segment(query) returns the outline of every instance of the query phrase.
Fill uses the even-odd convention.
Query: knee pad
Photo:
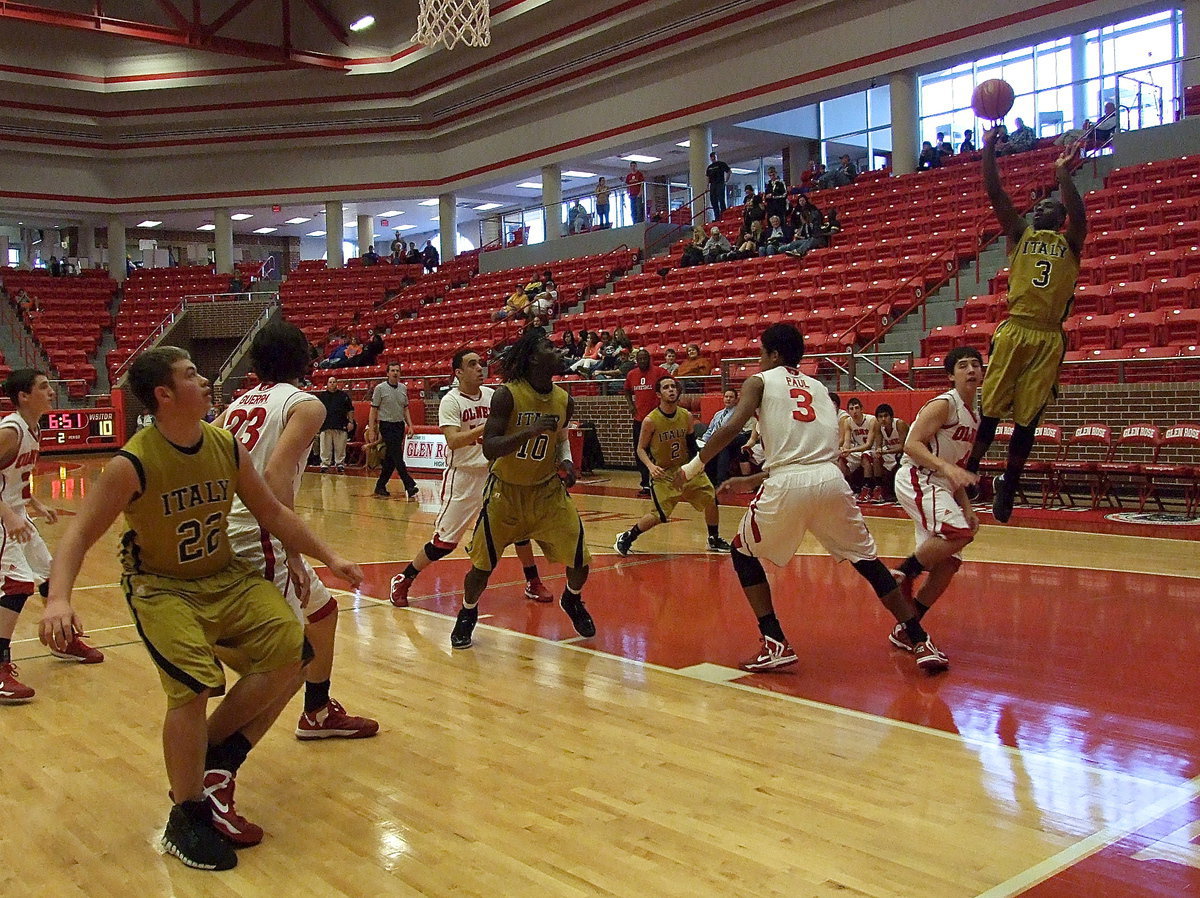
[[[6,595],[0,596],[0,607],[18,614],[20,614],[30,594],[17,594],[15,595]]]
[[[450,554],[456,548],[456,544],[452,545],[439,547],[432,541],[426,544],[423,549],[424,552],[431,562],[435,562]]]
[[[857,572],[868,581],[879,599],[897,589],[897,583],[892,574],[884,564],[877,559],[852,562]]]
[[[761,563],[757,558],[744,554],[736,548],[731,553],[731,560],[739,581],[743,588],[748,588],[763,584],[767,581],[765,571]]]

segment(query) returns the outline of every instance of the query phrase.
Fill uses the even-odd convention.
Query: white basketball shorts
[[[916,543],[918,547],[930,538],[956,539],[972,532],[961,508],[954,497],[953,491],[939,478],[910,464],[903,464],[895,477],[895,493],[897,501],[914,522]]]
[[[262,573],[264,577],[274,583],[300,621],[305,624],[319,620],[332,611],[331,603],[335,604],[336,600],[305,558],[301,558],[310,585],[308,606],[302,606],[300,598],[289,576],[286,561],[288,556],[279,540],[260,528],[249,528],[245,529],[230,527],[228,534],[232,550],[237,555],[255,565]]]
[[[37,585],[49,578],[51,563],[51,556],[45,543],[34,526],[32,535],[28,541],[21,543],[0,528],[0,538],[3,542],[0,551],[0,575],[3,579],[3,595],[28,595],[33,593]]]
[[[473,528],[481,511],[488,470],[485,465],[467,468],[451,468],[444,471],[441,492],[441,508],[435,521],[433,543],[443,548],[452,548],[460,542],[464,533]]]

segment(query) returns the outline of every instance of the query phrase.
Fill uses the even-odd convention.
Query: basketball
[[[980,83],[974,90],[972,98],[972,107],[979,118],[991,121],[998,121],[1004,118],[1012,108],[1015,98],[1014,90],[1009,83],[1001,79],[990,79]]]

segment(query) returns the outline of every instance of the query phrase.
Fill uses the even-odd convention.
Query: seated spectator
[[[560,341],[560,350],[564,359],[569,365],[578,360],[581,356],[580,346],[572,330],[566,330],[563,334]],[[586,337],[586,332],[581,330],[581,335]]]
[[[818,172],[816,162],[808,164],[801,173],[800,180],[800,185],[802,192],[806,193],[812,188],[814,181],[818,176]]]
[[[536,331],[544,336],[549,335],[549,329],[543,316],[533,312],[529,324],[525,327],[524,331]]]
[[[702,246],[706,241],[703,228],[696,228],[691,239],[682,252],[680,263],[680,267],[690,267],[706,263]]]
[[[325,359],[318,363],[316,367],[323,368],[339,367],[342,360],[344,358],[349,341],[344,335],[332,335],[327,345],[327,354]]]
[[[831,207],[827,216],[823,230],[827,236],[835,234],[841,231],[842,227],[837,219],[837,209]]]
[[[515,318],[525,317],[528,313],[528,308],[532,299],[542,292],[543,282],[542,278],[535,278],[523,285],[518,283],[503,307],[495,312],[492,317],[492,321],[500,321]]]
[[[737,260],[758,257],[758,237],[762,229],[762,221],[755,221],[751,231],[741,235],[737,244],[728,255],[728,260]]]
[[[971,153],[976,151],[974,140],[973,130],[969,129],[964,132],[964,138],[959,147],[959,154]]]
[[[578,234],[590,229],[590,215],[578,199],[574,203],[568,210],[568,220],[567,225],[569,234]]]
[[[34,308],[34,301],[25,289],[21,288],[17,293],[14,300],[21,314],[24,315]]]
[[[942,166],[940,154],[934,148],[931,142],[924,140],[918,159],[918,169],[930,169]]]
[[[1003,155],[1008,152],[1009,138],[1007,127],[1001,122],[995,126],[996,134],[996,150],[998,155]]]
[[[737,466],[741,456],[741,450],[750,437],[749,421],[744,430],[716,456],[706,464],[705,470],[715,487],[739,471]],[[698,445],[703,447],[717,430],[727,422],[737,404],[738,394],[734,389],[726,389],[723,394],[724,407],[715,414],[703,436],[698,439]]]
[[[674,375],[679,366],[676,360],[677,356],[675,348],[667,348],[664,353],[664,360],[661,366],[669,373]]]
[[[378,328],[372,328],[369,332],[368,340],[363,346],[361,357],[358,362],[359,367],[367,367],[375,364],[385,347],[382,334]]]
[[[440,254],[436,247],[433,246],[431,239],[427,239],[426,245],[422,251],[422,261],[427,272],[433,272],[440,264]]]
[[[379,255],[372,244],[362,256],[363,265],[370,266],[377,265],[380,260]]]
[[[800,259],[813,249],[827,244],[827,235],[824,229],[824,218],[819,209],[806,197],[803,197],[803,203],[797,207],[799,225],[794,229],[793,240],[781,246],[779,250]]]
[[[1088,148],[1095,148],[1093,129],[1093,125],[1090,119],[1085,119],[1083,125],[1079,128],[1070,129],[1057,136],[1053,142],[1057,146],[1067,147],[1072,146],[1087,138],[1088,140]]]
[[[940,157],[949,157],[954,155],[954,151],[952,145],[946,138],[945,132],[937,132],[934,144],[934,148]]]
[[[757,195],[753,186],[747,183],[744,188],[744,193],[742,201],[743,205],[749,204]]]
[[[614,329],[611,339],[613,344],[618,348],[623,347],[632,350],[632,343],[622,327],[618,326]]]
[[[693,343],[686,346],[686,357],[675,372],[675,376],[682,378],[688,376],[705,376],[711,373],[712,365],[708,359],[701,356],[699,345]]]
[[[539,314],[547,320],[551,318],[558,302],[559,294],[556,284],[547,272],[529,307],[531,314]]]
[[[723,234],[718,227],[714,225],[710,228],[709,237],[703,247],[704,258],[706,262],[712,263],[724,260],[732,249],[730,242]]]
[[[423,258],[421,253],[414,241],[409,244],[405,257],[405,264],[414,265],[423,265]]]
[[[596,373],[596,377],[607,378],[614,378],[620,375],[621,366],[631,358],[631,348],[627,346],[618,346],[615,342],[611,342],[606,350],[602,353],[600,365]]]
[[[1036,142],[1036,136],[1034,130],[1023,123],[1023,119],[1018,116],[1015,120],[1015,129],[1008,137],[1007,144],[1001,149],[998,145],[997,150],[997,155],[1009,155],[1028,151],[1034,149]]]
[[[766,212],[764,203],[759,196],[756,194],[751,196],[745,205],[743,211],[743,232],[750,232],[755,222],[760,224],[764,221]]]
[[[330,368],[341,368],[358,367],[362,362],[364,348],[360,339],[356,336],[352,336],[347,344],[344,348],[342,356],[337,362],[328,366]]]
[[[793,232],[783,223],[778,215],[771,215],[768,225],[762,232],[758,248],[760,256],[766,256],[773,255],[781,251],[782,246],[793,241]]]
[[[1094,138],[1094,148],[1104,147],[1111,141],[1113,134],[1119,129],[1119,115],[1115,103],[1110,101],[1105,104],[1103,115],[1095,125]]]
[[[585,347],[581,358],[569,366],[570,371],[589,377],[599,368],[602,362],[601,356],[605,344],[601,335],[593,332],[588,335]]]
[[[824,189],[849,185],[857,177],[858,171],[848,154],[842,154],[839,158],[839,164],[834,170],[828,171],[819,178],[818,186]]]

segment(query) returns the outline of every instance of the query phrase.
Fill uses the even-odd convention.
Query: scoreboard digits
[[[123,442],[118,437],[117,414],[114,408],[90,408],[51,411],[43,419],[41,425],[40,445],[43,451],[57,451],[77,449],[93,449],[116,448]]]

